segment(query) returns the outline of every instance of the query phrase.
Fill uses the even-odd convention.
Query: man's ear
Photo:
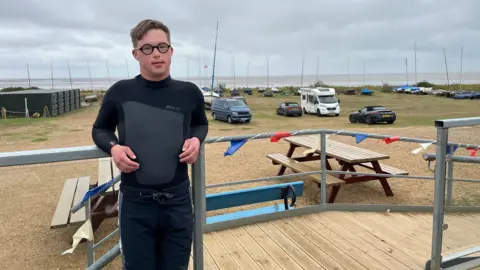
[[[134,49],[132,49],[132,54],[134,58],[138,61],[138,57],[137,59],[138,55],[138,51]]]

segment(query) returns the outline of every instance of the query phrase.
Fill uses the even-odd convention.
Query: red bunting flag
[[[273,136],[270,138],[270,142],[279,142],[282,138],[291,136],[291,133],[289,132],[275,132]]]
[[[470,156],[473,157],[475,157],[477,155],[478,149],[479,148],[466,148],[466,151],[467,149],[470,153]]]
[[[396,136],[394,136],[392,137],[383,139],[385,142],[387,144],[398,141],[399,139],[400,141],[400,137]]]
[[[399,139],[401,138],[397,136],[393,136],[389,138],[385,138],[383,139],[387,145],[388,144],[393,143],[393,142],[401,140]]]

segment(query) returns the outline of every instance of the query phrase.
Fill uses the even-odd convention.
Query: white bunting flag
[[[431,143],[420,143],[421,147],[416,149],[412,151],[413,154],[417,154],[425,150],[431,145],[433,144]]]

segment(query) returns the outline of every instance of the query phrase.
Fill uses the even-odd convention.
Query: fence
[[[434,205],[433,227],[432,236],[432,251],[431,260],[429,261],[431,269],[441,269],[441,265],[445,260],[442,261],[442,246],[444,226],[445,208],[451,205],[452,188],[453,168],[453,162],[480,163],[480,158],[454,157],[451,152],[447,153],[448,137],[450,128],[480,125],[480,117],[475,118],[453,119],[435,121],[435,126],[437,129],[437,139],[438,145],[436,151],[436,155],[424,155],[425,160],[436,160],[435,174]],[[464,267],[472,267],[480,265],[480,258],[466,263]],[[445,200],[445,193],[446,173],[448,167],[448,187],[447,200]],[[451,260],[458,258],[454,255],[448,259]],[[466,253],[461,253],[458,255],[465,256]],[[470,268],[461,268],[465,270]]]
[[[219,222],[211,224],[206,224],[206,188],[279,179],[289,176],[281,176],[255,179],[219,185],[206,186],[205,175],[205,144],[243,140],[252,140],[270,138],[279,134],[275,133],[258,134],[243,136],[235,136],[208,138],[201,147],[197,161],[192,165],[192,183],[194,210],[194,230],[193,253],[194,270],[203,269],[203,233],[281,218],[325,211],[358,211],[423,212],[434,212],[432,247],[431,269],[438,269],[441,261],[441,252],[443,219],[444,211],[451,212],[480,212],[478,207],[456,207],[444,204],[445,186],[445,160],[459,161],[468,159],[446,154],[447,145],[465,148],[480,147],[476,145],[448,142],[448,128],[459,126],[480,125],[480,118],[468,118],[437,121],[437,137],[435,141],[417,138],[399,137],[398,141],[421,143],[431,143],[437,145],[436,155],[427,155],[425,159],[431,161],[436,157],[435,177],[417,176],[402,176],[388,175],[388,177],[427,179],[435,180],[435,201],[434,206],[404,205],[385,204],[381,205],[336,204],[326,203],[326,175],[338,173],[342,171],[327,170],[326,163],[326,134],[332,134],[342,136],[368,135],[369,138],[384,139],[393,137],[388,135],[358,133],[354,132],[322,129],[293,131],[288,132],[288,136],[314,135],[320,136],[321,166],[319,171],[297,174],[297,176],[303,176],[311,174],[321,174],[321,203],[317,205],[297,208],[286,211],[272,213]],[[29,151],[24,151],[5,153],[0,153],[0,167],[89,159],[108,157],[106,153],[93,146]],[[100,269],[121,253],[118,244],[108,252],[95,261],[94,249],[100,245],[108,238],[117,233],[115,231],[95,245],[92,241],[88,243],[88,269]],[[372,174],[348,172],[348,174],[387,176],[380,174]],[[476,180],[460,179],[453,179],[450,174],[448,179],[452,180],[477,182]],[[77,205],[72,208],[73,212],[80,209],[82,205]],[[121,179],[117,176],[114,182]]]

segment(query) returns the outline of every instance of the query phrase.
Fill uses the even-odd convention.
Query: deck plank
[[[367,213],[361,217],[365,220],[369,221],[377,225],[381,225],[381,229],[401,239],[402,243],[408,244],[411,250],[416,250],[418,254],[422,254],[425,256],[430,256],[431,242],[431,236],[426,235],[423,230],[423,227],[419,226],[416,222],[410,222],[401,218],[402,214],[396,213],[392,214],[388,213]]]
[[[342,236],[335,233],[328,228],[324,226],[313,217],[315,215],[305,215],[298,218],[313,230],[322,235],[333,244],[337,246],[363,266],[364,268],[369,269],[385,269],[385,267],[357,248],[353,246],[345,239]]]
[[[213,258],[210,252],[206,246],[204,244],[204,263],[205,269],[220,270],[220,269],[213,259]],[[193,257],[193,252],[192,255]],[[193,269],[193,266],[192,267]]]
[[[275,261],[279,265],[284,269],[303,269],[290,255],[290,254],[286,252],[278,245],[266,234],[256,225],[250,225],[244,226],[246,231],[258,244],[262,246],[262,247]]]
[[[366,221],[362,218],[356,217],[353,215],[345,215],[344,218],[347,219],[357,226],[361,228],[375,237],[388,244],[396,248],[411,257],[413,261],[417,264],[425,266],[425,259],[420,257],[416,252],[411,250],[411,248],[400,241],[399,238],[394,235],[387,232],[382,231],[382,229],[375,225],[370,222]]]
[[[340,248],[335,245],[331,242],[324,238],[324,236],[306,225],[306,224],[299,219],[295,218],[290,218],[285,220],[298,231],[304,235],[314,243],[317,247],[317,248],[322,250],[333,258],[343,266],[347,269],[366,269],[365,267],[357,262],[355,258],[352,257],[346,253]]]
[[[205,269],[398,269],[424,269],[425,262],[430,259],[431,244],[432,213],[396,213],[327,211],[275,220],[223,230],[205,234]],[[448,255],[480,244],[480,233],[476,229],[480,220],[480,214],[460,214],[448,214],[448,222],[451,227],[451,244],[444,245],[442,255]]]
[[[190,258],[188,266],[188,270],[194,270],[193,263],[193,257],[194,256],[190,255]]]
[[[394,219],[379,213],[362,213],[361,217],[364,221],[369,222],[370,226],[374,226],[381,231],[385,233],[397,238],[404,246],[408,246],[411,250],[416,252],[424,258],[428,258],[431,254],[431,238],[427,237],[418,232],[418,226],[414,223],[403,222],[401,223],[395,223],[391,221]],[[398,213],[392,214],[397,215]]]
[[[388,243],[384,241],[364,230],[351,221],[345,218],[341,218],[336,217],[334,218],[327,214],[324,217],[331,220],[335,220],[345,230],[353,232],[360,238],[364,240],[367,245],[371,245],[376,247],[380,250],[386,255],[391,257],[402,263],[406,266],[411,269],[417,269],[424,266],[423,264],[419,264],[414,261],[412,257],[398,249],[397,247]]]
[[[372,259],[377,261],[388,269],[412,269],[398,261],[394,258],[386,255],[383,251],[376,246],[369,243],[360,237],[358,231],[362,230],[358,228],[353,228],[347,229],[346,222],[342,219],[335,218],[329,217],[328,213],[324,213],[322,214],[312,216],[319,222],[323,225],[329,228],[334,232],[340,235],[354,246],[370,256]]]
[[[234,237],[229,230],[224,230],[222,231],[214,232],[215,235],[225,248],[229,254],[232,259],[236,262],[240,269],[261,269],[245,249]]]
[[[214,261],[220,269],[240,269],[233,259],[230,256],[228,252],[222,244],[216,237],[214,233],[210,233],[204,234],[204,244],[208,249]]]
[[[235,228],[233,229],[229,229],[230,232],[236,239],[245,249],[253,259],[259,265],[261,269],[270,270],[277,269],[281,268],[265,250],[246,232],[244,228]]]
[[[284,234],[300,248],[304,252],[307,254],[319,264],[326,269],[346,269],[338,262],[326,253],[321,249],[320,249],[312,242],[293,227],[285,220],[277,220],[271,222],[274,226]]]
[[[480,219],[469,219],[467,215],[461,214],[456,214],[451,216],[447,213],[445,216],[444,223],[448,225],[448,229],[443,232],[443,251],[449,253],[453,250],[456,250],[465,246],[469,246],[480,238],[480,233],[478,230],[478,224],[480,223]],[[403,216],[413,219],[428,232],[428,234],[431,238],[431,233],[433,226],[433,219],[432,215],[424,214],[422,213],[416,214],[409,213]],[[468,234],[462,233],[468,230]]]
[[[265,222],[258,224],[262,231],[271,237],[271,239],[279,245],[283,249],[292,256],[295,261],[301,266],[305,269],[326,269],[323,267],[311,257],[302,250],[300,246],[296,244],[275,227],[271,222]]]

